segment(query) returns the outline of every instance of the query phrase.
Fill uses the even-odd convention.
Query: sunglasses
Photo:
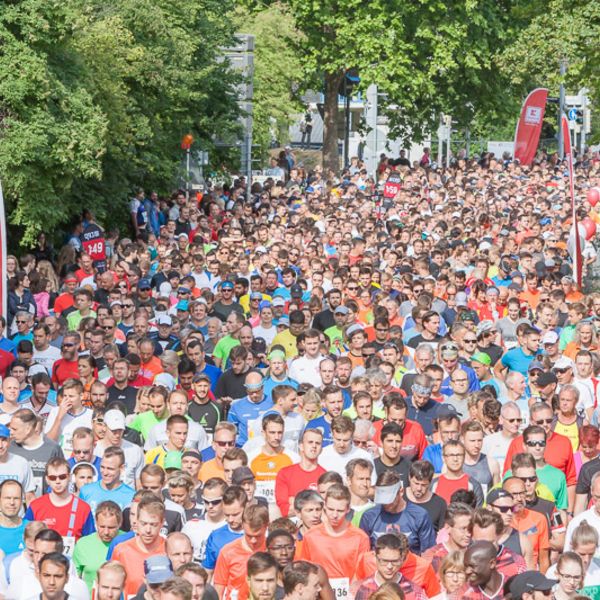
[[[123,304],[122,307],[125,308],[133,308],[134,306],[134,304]]]
[[[63,343],[61,347],[62,348],[70,348],[75,346],[77,344],[73,343]]]
[[[356,291],[360,288],[356,287],[347,287],[347,291]]]
[[[59,475],[46,475],[46,479],[50,481],[56,481],[58,480],[63,481],[67,479],[68,479],[69,475],[67,474],[61,474]]]
[[[220,447],[232,447],[236,444],[235,443],[234,441],[219,441],[215,440],[215,443]]]
[[[203,497],[202,498],[203,503],[207,506],[216,506],[220,504],[223,500],[223,498],[221,497],[213,500],[209,500]]]
[[[564,374],[571,369],[567,368],[564,368],[566,369],[554,369],[554,373],[558,375],[560,374],[560,375]]]
[[[549,418],[547,419],[540,419],[535,421],[535,424],[538,425],[548,424],[552,424],[554,419],[553,418]]]
[[[477,341],[476,339],[463,339],[464,343],[474,344],[478,342]]]
[[[510,423],[520,423],[522,422],[522,418],[505,418],[506,421]]]
[[[510,506],[499,506],[492,504],[491,506],[500,512],[504,514],[510,512],[514,512],[515,507],[514,506],[508,507]]]
[[[524,482],[530,483],[534,483],[538,481],[538,477],[536,476],[532,476],[530,477],[516,477],[519,479]]]
[[[529,447],[544,447],[546,446],[546,442],[545,440],[541,440],[533,441],[535,440],[530,440],[525,443]]]

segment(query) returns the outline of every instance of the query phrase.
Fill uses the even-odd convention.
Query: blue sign
[[[568,112],[568,119],[571,121],[575,121],[577,118],[577,109],[575,108],[570,108]]]

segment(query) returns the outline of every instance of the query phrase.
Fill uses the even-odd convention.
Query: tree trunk
[[[344,75],[343,72],[325,73],[325,88],[323,130],[323,164],[324,172],[331,168],[337,174],[340,170],[340,160],[338,148],[338,99],[339,87]]]

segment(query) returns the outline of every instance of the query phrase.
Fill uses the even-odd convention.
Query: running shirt
[[[225,521],[214,522],[203,519],[194,518],[187,521],[182,529],[182,533],[186,534],[192,543],[194,552],[194,562],[203,563],[205,558],[207,540],[212,532],[226,525]]]
[[[421,554],[435,544],[435,534],[429,514],[424,509],[417,505],[410,503],[399,513],[390,513],[384,510],[383,505],[378,505],[366,511],[361,518],[360,527],[370,538],[371,547],[375,547],[376,540],[380,536],[387,533],[402,533],[407,536],[409,549],[416,554]]]
[[[549,531],[547,519],[540,513],[525,508],[518,513],[513,513],[512,525],[515,529],[528,537],[532,543],[534,559],[539,568],[539,553],[550,549],[549,536]]]
[[[444,558],[449,554],[449,550],[444,543],[439,543],[425,551],[422,556],[422,557],[430,562],[435,572],[438,573],[441,564]]]
[[[414,421],[407,419],[404,427],[401,452],[401,456],[411,461],[421,459],[428,444],[423,428],[419,424]],[[373,422],[375,433],[373,440],[377,445],[381,446],[381,441],[380,436],[385,420]]]
[[[56,531],[62,536],[65,544],[65,554],[72,556],[76,541],[81,537],[95,532],[93,513],[88,503],[76,496],[72,495],[69,503],[63,506],[57,506],[52,502],[50,494],[44,494],[31,502],[25,514],[25,521],[42,521],[47,527]]]
[[[127,575],[125,587],[123,593],[125,597],[135,596],[140,588],[144,583],[144,561],[151,556],[159,554],[165,554],[165,540],[161,537],[157,539],[155,546],[149,553],[139,548],[135,536],[130,539],[121,543],[114,548],[112,555],[112,559],[121,563],[125,568]]]
[[[307,490],[317,490],[317,482],[320,476],[327,471],[318,464],[313,471],[306,471],[298,464],[294,464],[281,468],[277,474],[275,482],[275,500],[283,516],[287,518],[290,508],[289,499],[296,496],[300,491]]]
[[[70,456],[72,452],[72,438],[74,430],[80,427],[92,428],[92,410],[88,408],[83,408],[79,414],[75,415],[68,413],[62,417],[59,430],[59,437],[58,441],[62,449],[65,456]],[[51,430],[59,414],[59,407],[57,406],[51,410],[45,425],[44,434]]]
[[[349,583],[355,576],[359,560],[363,553],[367,553],[370,549],[369,539],[365,532],[351,525],[340,535],[334,536],[329,534],[323,523],[312,528],[304,535],[302,547],[299,558],[321,565],[326,572],[334,589],[343,589],[346,582],[349,590]],[[334,586],[334,580],[348,580],[338,582],[338,588]]]
[[[276,478],[278,473],[281,469],[292,465],[299,462],[300,457],[291,452],[284,450],[274,455],[267,454],[260,448],[249,454],[248,459],[248,466],[255,475],[256,483],[256,495],[262,497],[266,498],[268,502],[275,503],[275,492]]]
[[[246,549],[243,536],[223,547],[217,559],[215,569],[213,575],[213,585],[218,586],[222,586],[225,588],[222,596],[222,600],[246,600],[248,597],[248,591],[246,586],[247,572],[247,560],[253,555],[255,551]],[[266,547],[255,550],[258,551],[265,551]]]
[[[208,537],[206,545],[205,557],[202,566],[207,569],[211,570],[215,569],[218,555],[225,545],[240,538],[243,534],[242,530],[238,531],[234,531],[226,524],[221,527],[214,530]]]
[[[428,597],[424,590],[420,586],[404,577],[399,573],[397,577],[394,581],[398,584],[404,593],[405,600],[428,600]],[[378,590],[380,586],[380,584],[377,580],[376,574],[362,581],[354,597],[354,600],[368,600],[372,594]]]

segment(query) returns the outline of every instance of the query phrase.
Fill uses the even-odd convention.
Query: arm
[[[577,493],[575,497],[574,505],[574,509],[573,511],[575,515],[577,515],[585,510],[587,506],[588,502],[588,493]]]
[[[536,566],[534,561],[533,550],[532,544],[529,538],[524,533],[519,533],[519,536],[522,554],[525,560],[528,570],[535,570]]]
[[[67,413],[72,407],[72,402],[70,401],[64,400],[60,405],[54,421],[50,426],[47,422],[47,427],[45,433],[49,438],[55,441],[59,441],[62,420]]]
[[[275,495],[276,503],[281,512],[282,516],[286,517],[289,515],[293,505],[289,501],[290,497],[289,492],[288,480],[284,477],[284,470],[280,470],[277,474],[275,482]]]
[[[567,512],[572,513],[574,513],[575,502],[576,496],[576,487],[575,485],[571,485],[567,487],[567,495],[568,507]]]
[[[497,485],[501,481],[501,477],[500,466],[498,462],[495,458],[488,456],[488,466],[492,475],[493,481],[493,485]]]
[[[319,572],[318,574],[319,578],[319,583],[321,587],[320,594],[319,596],[320,600],[334,600],[335,596],[333,590],[330,585],[328,576],[324,569],[319,565],[317,565]]]
[[[496,364],[493,369],[493,371],[496,377],[501,380],[504,381],[505,373],[507,372],[508,368],[503,362],[505,355],[496,363]]]

